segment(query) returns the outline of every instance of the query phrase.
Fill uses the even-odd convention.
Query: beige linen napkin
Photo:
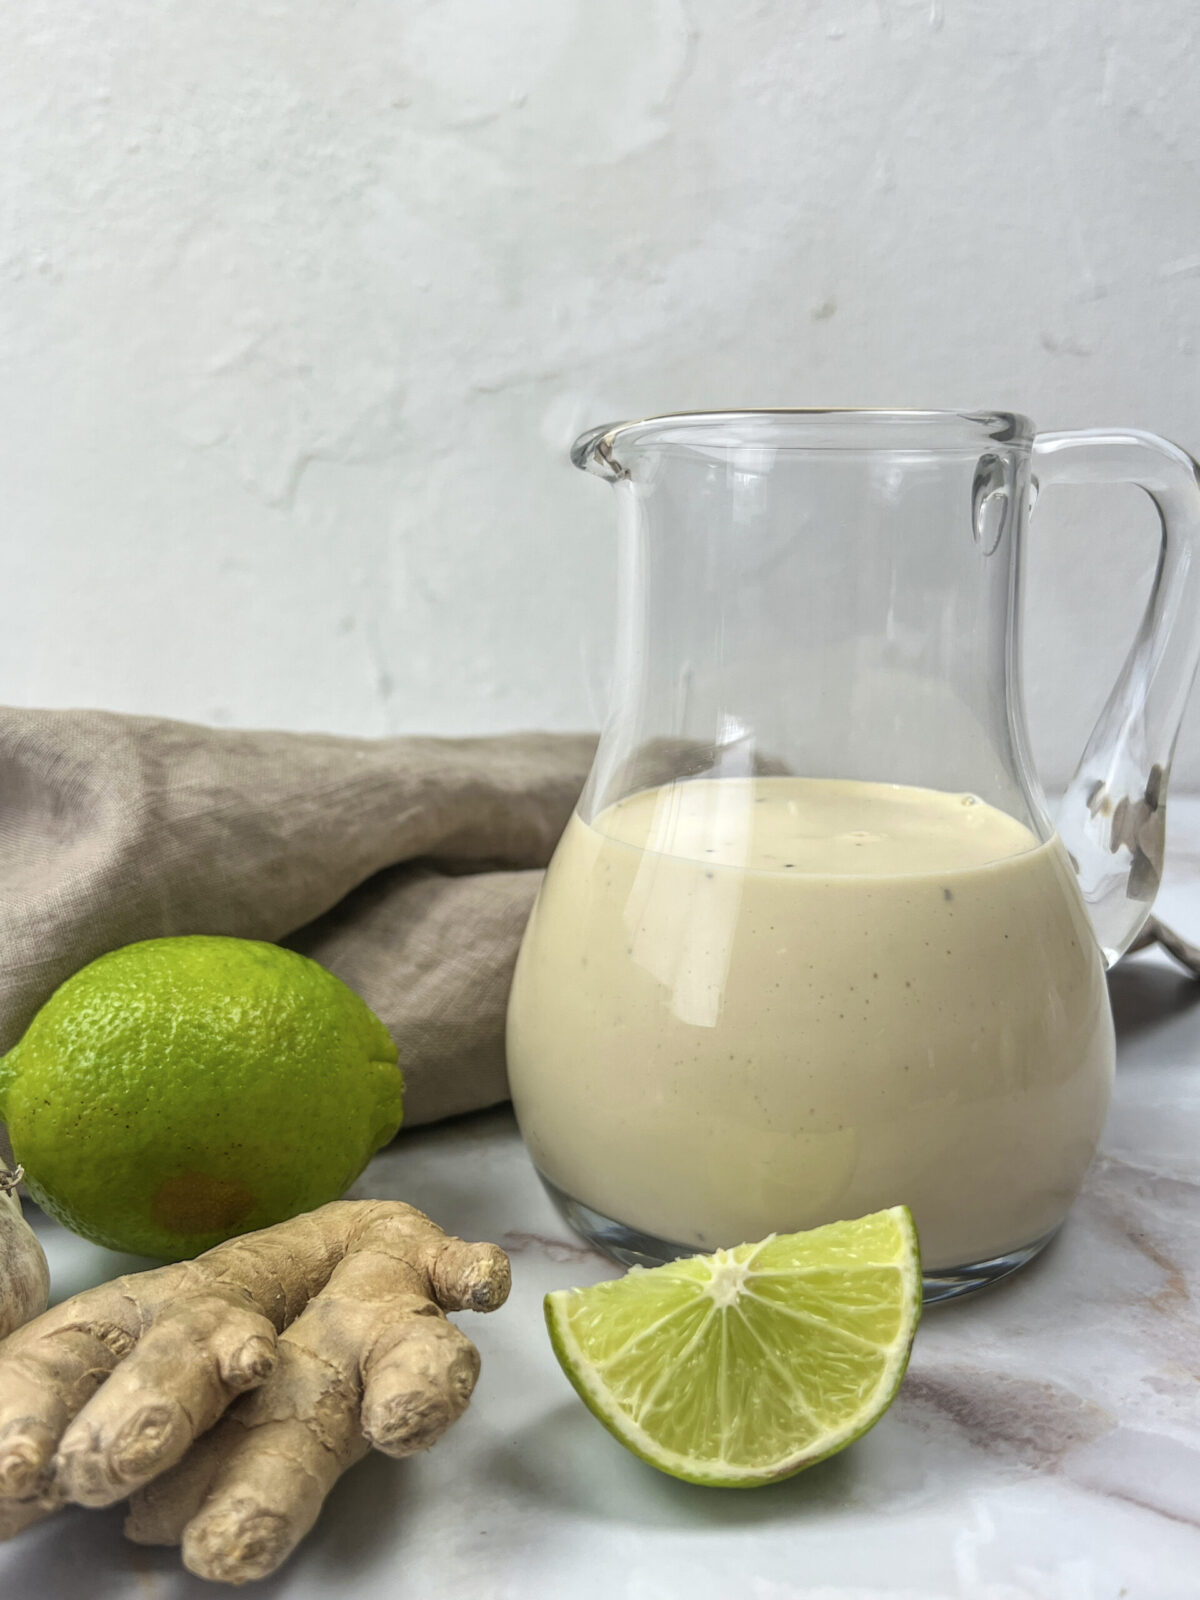
[[[595,745],[592,736],[533,734],[461,739],[411,737],[371,740],[273,732],[240,732],[90,711],[0,710],[0,1051],[10,1048],[56,985],[99,954],[136,940],[172,934],[213,933],[280,941],[322,962],[360,993],[391,1030],[406,1070],[406,1126],[499,1102],[506,1097],[502,1020],[517,946],[542,873],[585,779]]]

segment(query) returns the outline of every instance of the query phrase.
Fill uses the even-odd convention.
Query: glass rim
[[[1021,413],[987,409],[974,410],[847,407],[800,407],[792,408],[756,408],[668,413],[601,425],[578,436],[570,450],[573,465],[612,481],[628,475],[618,453],[621,446],[674,446],[719,454],[764,447],[782,451],[887,451],[949,454],[978,449],[988,442],[1029,449],[1036,433],[1032,421]]]

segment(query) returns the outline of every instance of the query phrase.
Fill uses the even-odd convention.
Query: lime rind
[[[108,1248],[174,1260],[192,1257],[232,1235],[266,1227],[335,1199],[347,1189],[403,1120],[403,1081],[394,1044],[381,1020],[335,975],[300,953],[260,941],[204,934],[141,941],[101,956],[72,976],[46,1001],[0,1066],[3,1119],[38,1204],[72,1230]]]
[[[632,1453],[666,1474],[701,1486],[750,1488],[785,1479],[841,1451],[869,1431],[891,1404],[904,1377],[922,1308],[919,1240],[909,1208],[901,1206],[860,1219],[675,1262],[591,1287],[548,1293],[543,1304],[550,1340],[559,1363],[587,1408]],[[627,1330],[630,1336],[598,1357],[601,1342]],[[682,1431],[694,1441],[684,1450],[666,1441]],[[717,1383],[689,1382],[716,1367]],[[833,1384],[822,1391],[819,1376],[827,1369]],[[762,1453],[762,1439],[775,1436],[778,1444]],[[880,1338],[866,1332],[874,1317]]]

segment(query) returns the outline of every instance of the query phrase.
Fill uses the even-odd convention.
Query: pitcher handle
[[[1163,537],[1149,601],[1135,640],[1062,801],[1057,826],[1074,865],[1104,958],[1111,966],[1132,943],[1150,915],[1162,870],[1168,777],[1182,717],[1200,658],[1200,467],[1184,450],[1148,432],[1090,430],[1041,434],[1033,442],[1034,491],[1056,484],[1135,484],[1147,493],[1158,510]]]

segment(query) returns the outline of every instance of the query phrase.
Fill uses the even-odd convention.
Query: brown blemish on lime
[[[154,1221],[159,1227],[181,1234],[206,1233],[232,1228],[249,1214],[255,1203],[254,1196],[244,1184],[197,1172],[184,1172],[165,1179],[154,1195],[151,1208]]]

